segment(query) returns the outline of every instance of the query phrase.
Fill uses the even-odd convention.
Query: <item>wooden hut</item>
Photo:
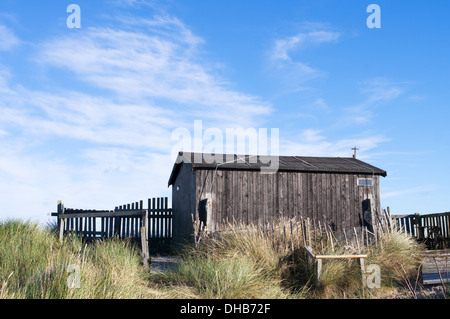
[[[264,157],[215,154],[212,159],[210,154],[180,152],[174,165],[168,184],[172,189],[173,233],[175,241],[185,238],[193,234],[192,215],[201,220],[210,232],[224,223],[235,221],[257,224],[279,219],[300,216],[329,225],[335,230],[349,229],[356,227],[367,226],[370,230],[380,208],[380,176],[386,177],[385,171],[355,158],[331,157],[277,156]],[[263,171],[267,166],[277,163],[276,170]]]

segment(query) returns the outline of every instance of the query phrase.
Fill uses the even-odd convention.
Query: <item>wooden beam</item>
[[[315,259],[340,259],[357,258],[367,258],[367,255],[315,255]]]
[[[135,211],[129,210],[131,211],[106,211],[98,212],[70,213],[58,214],[58,217],[62,219],[69,218],[74,218],[95,217],[139,217],[146,213],[148,211],[146,210],[133,210]]]
[[[316,256],[313,252],[311,247],[310,246],[306,246],[304,247],[306,251],[310,256],[311,258],[316,259]]]
[[[311,247],[310,246],[306,246],[304,247],[307,253],[314,259],[338,259],[357,258],[367,258],[368,256],[367,254],[353,255],[315,255],[313,252]]]
[[[360,261],[361,272],[362,278],[362,284],[363,290],[366,285],[365,267],[364,262],[364,258],[368,258],[366,254],[362,255],[315,255],[311,247],[306,245],[304,248],[308,254],[312,259],[314,263],[316,282],[317,286],[320,282],[322,273],[322,259],[345,259],[352,258],[350,259],[358,258]]]

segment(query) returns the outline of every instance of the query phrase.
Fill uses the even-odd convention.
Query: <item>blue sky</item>
[[[381,205],[390,206],[393,213],[427,213],[448,211],[449,124],[450,24],[448,20],[449,2],[334,0],[300,1],[175,1],[118,0],[78,1],[44,0],[40,1],[2,0],[0,4],[0,190],[0,219],[19,218],[46,222],[60,199],[69,207],[108,209],[118,205],[150,197],[171,195],[167,183],[173,163],[171,152],[177,143],[170,136],[178,127],[193,131],[194,120],[201,120],[204,128],[279,128],[279,151],[280,155],[352,156],[352,146],[359,146],[358,157],[389,172],[381,184]],[[381,28],[368,29],[366,8],[373,2],[381,7]],[[67,9],[72,2],[81,8],[81,28],[67,28]]]

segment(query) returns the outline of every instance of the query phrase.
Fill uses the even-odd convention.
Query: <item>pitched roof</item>
[[[329,173],[348,173],[371,174],[383,176],[388,175],[385,171],[353,157],[317,157],[295,156],[259,156],[228,154],[208,154],[200,153],[180,152],[174,165],[169,181],[169,186],[173,184],[182,163],[191,163],[194,169],[211,169],[232,170],[261,170],[261,168],[268,168],[272,162],[278,163],[278,171],[314,172]]]

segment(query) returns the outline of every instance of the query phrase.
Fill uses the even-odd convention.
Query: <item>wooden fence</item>
[[[417,214],[409,215],[392,215],[392,219],[393,219],[397,228],[402,230],[407,234],[416,238],[420,241],[424,242],[432,249],[449,247],[450,243],[450,212],[445,213],[429,214],[421,215]]]
[[[63,203],[59,200],[57,212],[51,215],[58,217],[58,225],[60,232],[60,239],[62,240],[64,236],[76,236],[88,241],[103,239],[114,237],[123,238],[127,238],[134,241],[142,242],[143,237],[148,244],[146,246],[153,250],[157,250],[169,245],[172,240],[172,210],[168,204],[168,197],[163,198],[152,198],[148,199],[148,207],[144,209],[144,204],[142,200],[138,202],[117,206],[112,210],[87,210],[81,209],[65,208]],[[145,231],[144,237],[142,235],[143,226]]]
[[[156,249],[163,244],[170,244],[172,240],[172,217],[173,215],[172,208],[169,208],[168,199],[167,197],[163,198],[153,198],[148,200],[148,237],[150,248],[154,248]]]

